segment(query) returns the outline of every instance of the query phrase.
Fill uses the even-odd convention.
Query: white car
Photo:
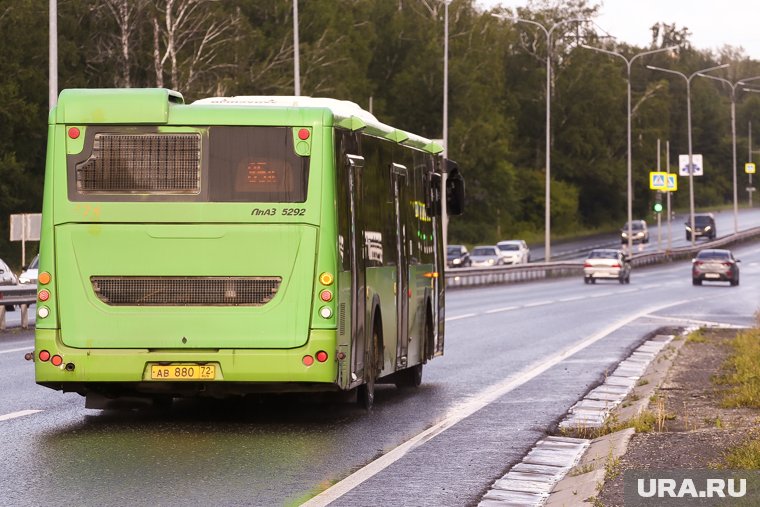
[[[498,242],[496,245],[500,252],[505,264],[519,264],[528,263],[530,260],[530,251],[525,241],[521,240],[509,240]]]
[[[609,279],[618,280],[620,284],[625,284],[630,283],[631,264],[625,253],[620,250],[612,249],[595,249],[590,252],[583,265],[584,281],[587,284],[595,284],[597,279]]]
[[[19,277],[19,283],[24,284],[36,284],[38,279],[38,271],[39,255],[37,255],[28,266],[22,273]]]

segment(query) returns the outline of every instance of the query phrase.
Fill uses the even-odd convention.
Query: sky
[[[595,21],[599,28],[627,43],[639,46],[647,46],[651,40],[650,27],[657,22],[676,23],[678,28],[687,27],[691,33],[690,41],[693,47],[700,50],[709,49],[714,51],[726,44],[736,47],[743,47],[746,55],[756,60],[760,60],[760,0],[589,0],[589,5],[600,5],[600,14]],[[482,7],[491,8],[500,5],[507,8],[522,7],[528,5],[528,0],[476,0]]]

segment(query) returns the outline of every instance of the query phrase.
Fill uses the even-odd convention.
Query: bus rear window
[[[302,202],[306,201],[309,165],[308,158],[297,155],[294,149],[292,129],[285,127],[223,127],[210,127],[209,156],[210,200],[217,202]]]
[[[68,155],[69,198],[73,201],[155,201],[297,203],[306,201],[309,170],[309,156],[299,156],[294,149],[294,127],[228,126],[213,126],[194,132],[161,132],[153,128],[131,127],[90,128],[82,153]]]

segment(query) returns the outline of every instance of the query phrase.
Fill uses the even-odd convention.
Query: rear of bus
[[[127,396],[223,396],[263,391],[336,389],[336,327],[333,283],[336,266],[334,191],[329,110],[278,106],[258,107],[210,103],[185,105],[180,94],[162,89],[134,90],[65,90],[51,113],[44,194],[35,356],[36,382],[54,389],[77,392],[94,400]]]

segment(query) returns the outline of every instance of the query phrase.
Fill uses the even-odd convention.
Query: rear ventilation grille
[[[90,279],[95,293],[100,300],[111,306],[261,306],[274,299],[281,282],[281,277],[112,277],[94,276]]]
[[[339,307],[339,334],[341,335],[345,335],[345,331],[346,309],[346,305],[345,303],[341,303]]]
[[[100,133],[95,135],[92,153],[88,159],[76,165],[76,177],[77,191],[84,194],[93,193],[137,193],[160,194],[198,194],[200,190],[200,171],[201,149],[200,134],[157,134],[129,135]]]

